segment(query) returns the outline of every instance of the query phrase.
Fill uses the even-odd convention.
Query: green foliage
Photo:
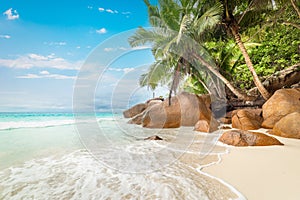
[[[260,70],[262,76],[265,76],[276,71],[281,70],[294,64],[300,62],[299,48],[300,42],[300,30],[295,28],[283,25],[276,25],[278,26],[268,28],[263,41],[262,40],[262,45],[252,51],[252,58],[253,62],[258,68],[262,68],[266,69],[266,73],[264,70]]]
[[[259,77],[263,80],[268,76],[280,70],[284,69],[300,62],[300,54],[299,50],[300,40],[300,30],[289,26],[279,24],[275,26],[266,28],[261,35],[262,39],[261,44],[255,47],[247,48],[249,52],[251,58],[255,69]],[[247,68],[243,59],[239,59],[236,67],[231,72],[234,80],[236,80],[235,84],[240,86],[242,88],[249,89],[254,87],[252,80],[252,76]]]
[[[252,76],[245,62],[242,54],[235,41],[229,33],[228,25],[233,22],[237,22],[237,31],[241,34],[243,43],[247,49],[256,72],[262,81],[268,76],[278,71],[300,62],[300,30],[299,19],[295,11],[288,0],[262,1],[252,1],[236,0],[232,1],[190,0],[159,0],[157,5],[151,5],[149,0],[144,0],[148,8],[149,21],[153,28],[152,30],[147,30],[140,27],[136,33],[129,40],[131,46],[136,46],[150,43],[153,45],[152,52],[155,57],[156,61],[149,69],[149,71],[141,77],[140,82],[142,86],[149,86],[152,90],[159,85],[172,82],[175,78],[174,71],[181,73],[181,77],[187,77],[184,86],[185,90],[198,94],[206,93],[207,92],[203,84],[207,81],[205,75],[194,72],[200,70],[196,67],[181,60],[183,56],[172,53],[181,47],[182,52],[189,52],[189,44],[184,40],[184,36],[188,36],[197,42],[200,46],[205,48],[213,59],[212,66],[217,66],[222,75],[237,87],[247,90],[255,86],[253,82]],[[229,16],[227,10],[235,17],[228,21],[225,18]]]
[[[186,80],[183,86],[183,90],[187,92],[196,94],[200,95],[203,94],[207,94],[208,92],[205,88],[199,81],[196,77],[192,76],[189,76]]]

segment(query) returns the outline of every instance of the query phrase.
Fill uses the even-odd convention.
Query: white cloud
[[[124,72],[125,74],[129,72],[134,70],[136,68],[108,68],[109,71]]]
[[[55,55],[51,54],[47,56],[40,55],[38,54],[28,54],[26,55],[20,56],[14,59],[0,59],[0,67],[4,67],[20,69],[28,69],[36,67],[39,68],[53,68],[63,70],[78,70],[80,67],[83,61],[71,62],[59,57],[55,57]]]
[[[44,42],[45,45],[54,46],[63,46],[67,45],[67,43],[63,41],[59,42]]]
[[[129,73],[129,72],[134,70],[134,68],[125,68],[123,69],[124,73]]]
[[[9,35],[0,35],[0,38],[9,39],[12,37]]]
[[[104,48],[104,51],[109,52],[114,51],[114,48]]]
[[[29,79],[33,79],[40,78],[40,76],[35,74],[26,74],[28,75],[20,76],[15,77],[18,78]]]
[[[50,73],[49,72],[44,70],[45,71],[40,71],[40,74],[43,75],[49,75]]]
[[[60,43],[56,43],[61,46],[64,46],[68,43],[64,42],[58,42]]]
[[[74,79],[77,77],[75,76],[69,76],[58,74],[50,74],[50,73],[46,71],[42,71],[42,72],[39,73],[41,74],[27,74],[22,76],[18,76],[15,78],[24,79],[39,79],[43,78],[54,79],[63,80],[70,79]],[[42,73],[43,72],[45,73]]]
[[[93,9],[93,7],[91,6],[87,6],[88,9]]]
[[[117,14],[121,13],[123,15],[129,15],[132,13],[127,11],[128,12],[119,12],[118,10],[114,10],[109,8],[104,8],[100,7],[97,9],[101,12],[105,12],[113,14]]]
[[[16,10],[14,10],[11,8],[7,10],[2,14],[6,16],[8,20],[14,20],[19,18],[19,15]]]
[[[28,57],[33,60],[40,61],[44,61],[49,59],[49,57],[44,56],[36,54],[28,54]]]
[[[105,28],[102,28],[98,30],[95,31],[100,34],[104,34],[108,32],[107,31]]]
[[[115,12],[114,11],[110,9],[106,9],[106,12],[114,14]]]
[[[120,47],[119,49],[124,51],[128,49],[129,48],[124,47]]]
[[[111,47],[104,48],[104,51],[108,52],[120,50],[125,51],[130,50],[128,51],[133,50],[137,50],[150,49],[151,47],[152,46],[147,46],[145,45],[143,46],[134,47],[130,48],[132,47],[126,48],[126,47],[110,48]]]
[[[132,50],[140,50],[147,49],[151,49],[151,46],[149,46],[143,45],[145,46],[141,46],[133,47]]]

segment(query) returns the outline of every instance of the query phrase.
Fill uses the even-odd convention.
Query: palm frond
[[[198,19],[194,21],[194,29],[197,30],[198,34],[199,35],[205,31],[206,30],[213,27],[218,24],[221,20],[221,16],[223,12],[223,5],[219,2],[217,2],[214,6],[209,9],[202,15]]]
[[[184,15],[181,21],[179,30],[176,42],[178,45],[180,41],[182,37],[182,36],[187,30],[189,26],[191,20],[189,16],[188,15]]]
[[[146,86],[150,87],[150,89],[154,90],[159,84],[163,84],[162,85],[166,83],[171,79],[171,75],[170,70],[171,72],[171,67],[167,62],[166,60],[160,60],[162,61],[157,61],[151,65],[150,66],[148,71],[147,72],[147,73],[141,75],[139,82],[140,86]]]
[[[147,30],[141,27],[139,27],[135,34],[128,38],[129,43],[132,47],[136,47],[140,45],[145,45],[146,43],[150,43],[154,42],[158,39],[159,35],[155,32],[151,30]]]

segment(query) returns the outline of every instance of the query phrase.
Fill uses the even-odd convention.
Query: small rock
[[[194,128],[194,131],[205,132],[207,133],[210,132],[210,126],[208,121],[206,120],[199,120],[196,124]]]
[[[233,130],[223,133],[223,135],[218,140],[226,144],[236,146],[260,146],[279,145],[283,145],[282,143],[275,138],[261,133],[256,132],[252,132],[241,130]]]
[[[156,135],[154,135],[149,137],[148,137],[143,140],[164,140],[162,138]]]
[[[231,118],[223,117],[219,119],[220,122],[224,124],[231,124],[232,122]]]
[[[229,126],[221,126],[220,129],[233,129]]]
[[[194,127],[194,131],[204,132],[206,133],[210,133],[218,130],[219,125],[220,125],[217,120],[213,117],[212,116],[210,120],[204,119],[198,121]]]

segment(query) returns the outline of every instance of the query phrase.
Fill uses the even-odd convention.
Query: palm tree
[[[204,10],[198,0],[189,1],[187,0],[182,0],[177,3],[172,0],[163,0],[159,1],[160,7],[151,5],[148,0],[144,0],[148,8],[148,12],[151,25],[156,28],[149,30],[145,30],[144,28],[140,27],[134,35],[128,40],[132,46],[142,45],[149,42],[153,44],[152,52],[156,59],[161,61],[166,60],[177,60],[176,64],[171,62],[169,68],[173,69],[174,73],[172,86],[170,90],[170,95],[177,85],[180,72],[185,71],[196,71],[194,70],[185,70],[191,68],[198,70],[204,68],[199,68],[200,65],[205,67],[216,76],[240,99],[247,99],[247,96],[238,91],[224,76],[220,74],[215,65],[215,63],[207,60],[208,56],[207,52],[200,45],[201,41],[204,36],[205,31],[213,27],[220,22],[222,12],[223,12],[221,3],[217,3]],[[195,43],[198,48],[195,48]]]
[[[254,68],[251,60],[247,50],[241,38],[240,32],[240,28],[241,24],[246,24],[246,26],[249,26],[249,22],[256,24],[261,22],[255,22],[256,19],[263,13],[274,10],[275,4],[280,5],[286,1],[265,0],[259,1],[261,0],[242,1],[244,0],[221,0],[224,7],[224,12],[222,21],[226,28],[227,32],[231,34],[234,38],[244,58],[246,64],[252,75],[254,83],[257,87],[258,91],[260,92],[262,96],[265,100],[269,99],[271,95],[266,89],[263,85],[258,76]],[[295,1],[291,0],[294,7],[294,2]],[[243,10],[238,8],[243,7]]]

